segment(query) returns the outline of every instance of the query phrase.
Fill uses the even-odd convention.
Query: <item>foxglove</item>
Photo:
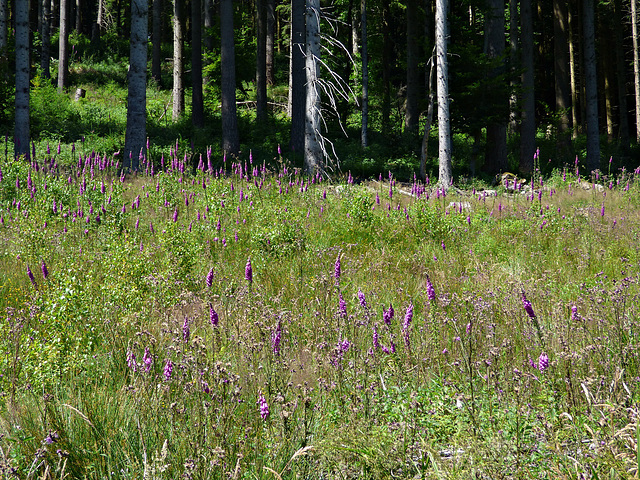
[[[270,413],[268,404],[263,394],[261,393],[259,397],[258,402],[259,412],[262,419],[265,420],[268,418]]]
[[[394,316],[394,310],[392,305],[390,302],[390,306],[388,310],[383,309],[383,319],[386,325],[390,325],[392,320]]]
[[[521,295],[524,308],[526,312],[530,318],[535,319],[536,317],[531,303],[527,298],[524,292],[524,290]]]
[[[252,266],[250,257],[249,257],[246,264],[245,269],[245,278],[251,287],[252,284],[253,278]]]
[[[166,381],[169,381],[171,377],[173,369],[173,364],[171,360],[167,358],[163,372]]]
[[[206,277],[206,281],[207,287],[211,288],[212,286],[214,271],[212,266]]]

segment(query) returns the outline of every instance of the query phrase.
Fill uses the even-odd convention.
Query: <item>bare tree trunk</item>
[[[16,157],[24,155],[28,160],[29,156],[30,129],[29,114],[30,84],[29,33],[29,0],[17,0],[15,7],[15,45],[16,65],[15,84],[16,88],[15,95],[15,129],[14,150]]]
[[[60,8],[59,47],[58,78],[57,86],[59,92],[63,92],[64,88],[66,87],[68,75],[68,20],[67,16],[68,12],[68,4],[67,0],[60,0]]]
[[[7,44],[8,36],[8,25],[9,21],[8,4],[8,0],[0,0],[0,58],[5,56],[7,53],[8,42]]]
[[[50,78],[50,59],[51,55],[50,50],[51,45],[50,36],[50,27],[51,17],[50,13],[51,5],[50,0],[41,0],[42,11],[41,26],[41,39],[42,43],[41,52],[41,67],[43,78]]]
[[[433,80],[435,68],[435,63],[436,59],[433,54],[429,61],[430,65],[428,81],[428,103],[425,128],[423,136],[421,151],[419,176],[422,181],[426,181],[426,164],[428,156],[428,143],[433,120],[434,103],[435,97],[433,86]]]
[[[265,122],[267,115],[267,69],[266,48],[267,30],[266,32],[267,15],[266,0],[257,0],[257,37],[256,74],[256,120],[259,122]]]
[[[267,13],[266,36],[266,70],[267,84],[271,85],[275,84],[274,59],[275,22],[275,0],[265,0],[266,2]]]
[[[522,91],[523,89],[522,107],[520,158],[519,164],[520,170],[523,174],[531,174],[533,171],[533,157],[536,149],[535,140],[536,125],[535,120],[534,63],[534,45],[532,0],[521,0],[521,42],[522,46],[521,53],[523,73],[522,74]]]
[[[579,126],[578,113],[580,104],[577,83],[577,67],[575,41],[574,30],[575,16],[572,12],[572,4],[567,5],[568,17],[568,28],[569,58],[569,64],[570,78],[572,123],[573,127],[572,132],[572,139],[577,139]]]
[[[489,173],[494,174],[508,170],[506,140],[506,117],[504,121],[496,120],[488,124],[486,130],[487,142],[486,147],[484,168]],[[505,45],[505,35],[504,2],[501,0],[490,0],[488,3],[489,8],[485,20],[485,53],[491,58],[499,58],[504,53]],[[495,68],[491,75],[498,75],[504,66]]]
[[[515,74],[518,70],[519,65],[518,58],[519,49],[518,40],[518,0],[509,0],[509,32],[510,54],[510,70],[515,79]],[[518,99],[516,91],[516,82],[514,78],[511,82],[512,93],[509,100],[510,107],[509,112],[509,126],[508,130],[510,134],[518,132],[518,114],[519,110]]]
[[[172,117],[173,121],[177,121],[184,112],[185,105],[184,92],[183,73],[184,69],[183,64],[183,0],[173,0],[173,33],[173,88],[172,92],[173,100]]]
[[[221,82],[221,100],[222,106],[221,110],[222,120],[222,145],[224,153],[234,156],[238,155],[239,151],[239,135],[237,118],[236,93],[235,52],[233,24],[233,0],[221,0],[220,5],[221,37],[221,69],[222,73]]]
[[[192,123],[195,127],[202,128],[204,125],[203,85],[202,39],[202,0],[191,0],[191,5],[192,61],[192,69],[191,73],[192,83]]]
[[[438,107],[439,151],[439,182],[445,189],[449,187],[452,182],[452,158],[449,101],[448,72],[447,45],[448,37],[447,21],[448,9],[449,0],[436,0],[436,38],[437,60],[437,85]]]
[[[135,172],[139,167],[139,158],[145,147],[146,139],[146,80],[147,58],[148,26],[148,0],[131,0],[131,7],[130,67],[129,74],[127,117],[123,165],[125,169],[131,168]]]
[[[632,28],[633,50],[634,62],[633,60],[634,72],[635,100],[635,112],[636,134],[636,142],[640,144],[640,67],[639,48],[640,48],[638,40],[638,17],[637,0],[631,0],[632,16]]]
[[[596,67],[595,36],[595,9],[594,0],[583,0],[584,4],[584,54],[586,109],[587,139],[587,168],[588,172],[592,172],[600,167],[600,148],[599,139],[598,106],[597,74]]]
[[[382,56],[382,81],[383,85],[382,104],[382,125],[383,131],[388,131],[390,123],[391,103],[391,96],[390,92],[391,88],[390,72],[392,51],[390,25],[391,18],[390,5],[390,0],[382,0],[382,35],[383,39]]]
[[[615,54],[618,99],[619,105],[619,138],[623,154],[627,155],[630,143],[629,134],[628,110],[626,85],[627,71],[625,67],[626,63],[624,52],[624,45],[622,32],[622,28],[614,28],[615,46],[616,56]],[[622,5],[621,0],[614,0],[614,25],[622,25]]]
[[[157,85],[160,87],[162,86],[162,77],[161,73],[162,57],[161,47],[162,39],[162,0],[152,0],[152,67],[151,76]]]
[[[98,0],[98,8],[95,22],[92,27],[92,36],[91,40],[94,45],[99,45],[102,31],[103,24],[104,20],[103,21],[104,11],[104,0]]]
[[[567,43],[567,6],[565,1],[561,0],[553,0],[554,20],[554,61],[556,111],[559,116],[559,123],[558,148],[562,153],[567,154],[570,148],[571,141],[569,135],[569,131],[571,127],[569,110],[571,106],[570,84],[569,71],[569,53]]]
[[[289,93],[289,114],[291,118],[290,141],[290,149],[294,152],[300,154],[304,151],[305,135],[305,106],[306,98],[305,41],[306,36],[305,29],[305,0],[291,0],[291,24],[290,69],[289,80],[290,78]]]
[[[204,25],[205,29],[204,42],[205,47],[209,52],[212,51],[214,46],[213,41],[213,37],[209,31],[214,27],[213,13],[214,9],[212,0],[204,0]]]
[[[419,10],[417,0],[406,0],[406,7],[407,63],[407,82],[406,97],[405,120],[405,132],[412,137],[416,137],[418,133],[419,121],[419,98],[420,85],[419,54],[420,29],[419,24]]]
[[[319,79],[319,64],[321,52],[320,35],[320,0],[307,0],[306,15],[306,76],[307,80],[306,97],[305,142],[304,168],[307,173],[314,174],[323,169],[323,154],[321,140],[321,126],[320,122],[321,112],[321,103]]]
[[[361,0],[361,32],[362,54],[362,115],[361,138],[361,145],[366,148],[368,145],[368,108],[369,104],[368,93],[368,50],[367,25],[366,0]]]

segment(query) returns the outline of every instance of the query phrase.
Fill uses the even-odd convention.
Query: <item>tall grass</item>
[[[637,475],[638,396],[638,185],[633,174],[586,180],[564,171],[529,186],[500,186],[497,190],[441,191],[429,185],[398,183],[391,177],[355,186],[350,178],[332,183],[300,175],[282,158],[269,168],[261,157],[238,163],[205,157],[193,176],[181,145],[176,144],[169,155],[145,163],[138,175],[120,176],[117,158],[87,152],[71,165],[58,165],[55,151],[30,163],[0,159],[0,340],[0,471],[7,478],[539,478],[626,478]]]

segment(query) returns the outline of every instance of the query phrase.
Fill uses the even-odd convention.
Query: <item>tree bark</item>
[[[209,52],[212,51],[214,46],[213,41],[213,37],[211,34],[211,30],[214,26],[213,13],[214,13],[213,0],[204,0],[204,25],[205,29],[204,42],[205,47]]]
[[[510,55],[510,71],[513,77],[510,83],[512,90],[509,101],[510,107],[509,112],[509,126],[508,130],[511,135],[518,131],[518,124],[519,104],[516,89],[516,84],[515,75],[519,68],[518,53],[519,55],[518,16],[518,0],[509,0],[509,33]]]
[[[406,56],[407,62],[407,82],[406,97],[405,120],[404,124],[405,128],[405,132],[413,138],[417,136],[419,124],[419,96],[421,77],[418,60],[420,55],[419,48],[420,37],[419,10],[417,0],[406,0],[406,24],[407,46]]]
[[[389,130],[391,109],[391,68],[392,46],[390,22],[391,21],[390,0],[382,0],[382,35],[383,39],[382,54],[382,107],[382,127],[385,132]]]
[[[569,132],[571,125],[571,119],[570,115],[571,101],[569,70],[569,55],[567,37],[567,6],[565,1],[561,0],[553,0],[554,22],[554,57],[555,91],[556,111],[559,121],[558,128],[559,132],[558,139],[558,149],[563,153],[568,153],[571,143]]]
[[[448,38],[447,23],[448,8],[449,0],[436,0],[436,38],[437,60],[437,85],[438,107],[439,151],[439,182],[442,187],[446,189],[452,184],[452,158],[449,101],[448,72],[447,43]]]
[[[521,173],[525,174],[529,174],[533,173],[533,157],[536,150],[535,141],[536,126],[535,121],[534,64],[534,45],[532,0],[521,0],[521,53],[523,73],[522,74],[522,106],[520,156],[519,165]]]
[[[295,153],[302,154],[304,150],[305,126],[306,81],[305,58],[305,40],[306,36],[305,27],[305,0],[291,0],[291,38],[290,55],[289,116],[291,117],[290,140],[290,149]]]
[[[486,131],[487,139],[484,169],[491,174],[496,174],[508,170],[506,139],[506,117],[504,121],[496,120],[487,125]],[[488,3],[488,9],[485,20],[485,54],[490,58],[498,58],[503,55],[505,48],[505,31],[504,2],[501,0],[491,0]],[[492,75],[498,76],[504,68],[504,65],[496,68]]]
[[[147,0],[131,0],[131,7],[130,67],[129,74],[127,117],[123,165],[125,169],[139,170],[139,158],[144,150],[146,142],[146,80],[147,58],[148,26],[148,5]]]
[[[59,45],[58,80],[57,84],[59,92],[63,92],[68,80],[68,20],[67,16],[68,10],[68,4],[67,0],[60,0],[60,10]]]
[[[9,21],[8,6],[8,0],[0,0],[0,58],[7,56],[8,42],[8,25]]]
[[[640,47],[638,39],[638,17],[637,0],[631,0],[632,16],[632,29],[633,51],[634,82],[635,92],[635,112],[636,134],[636,142],[640,144],[640,66],[639,49]]]
[[[236,96],[235,48],[234,42],[233,19],[233,0],[221,0],[220,5],[221,37],[221,69],[222,73],[221,80],[221,102],[222,106],[221,110],[222,122],[222,144],[223,150],[227,155],[237,156],[239,152],[239,137],[237,117]]]
[[[275,85],[274,56],[275,26],[275,0],[265,0],[266,2],[267,15],[266,32],[266,69],[267,85]]]
[[[578,62],[576,60],[577,54],[576,49],[574,32],[575,16],[572,12],[572,6],[570,3],[567,7],[568,15],[568,32],[569,54],[570,90],[571,88],[571,105],[572,123],[573,127],[572,132],[572,139],[577,139],[580,126],[578,118],[579,106],[580,104],[577,83],[577,70],[576,66]]]
[[[583,10],[584,58],[586,108],[587,142],[587,169],[589,173],[600,167],[600,149],[599,138],[598,105],[597,74],[595,44],[595,9],[594,0],[583,0],[584,12]]]
[[[307,0],[306,13],[306,101],[304,157],[304,168],[307,173],[314,174],[323,169],[323,156],[320,119],[321,115],[321,103],[319,79],[319,62],[321,53],[320,34],[320,0]]]
[[[104,7],[104,0],[98,0],[96,19],[92,27],[91,37],[91,41],[94,46],[99,46],[102,30],[103,25]]]
[[[429,74],[427,83],[428,93],[428,104],[426,116],[425,128],[423,136],[421,151],[419,175],[421,180],[424,182],[426,181],[426,164],[428,156],[428,144],[433,120],[434,102],[434,98],[435,96],[433,86],[433,80],[435,68],[435,58],[432,53],[432,56],[429,62],[430,63]]]
[[[42,43],[41,52],[41,64],[40,62],[43,77],[49,79],[50,77],[50,59],[51,55],[50,51],[51,43],[50,38],[51,14],[50,16],[51,8],[51,0],[41,0],[42,11],[41,26],[40,30]]]
[[[15,48],[16,64],[15,85],[16,89],[15,94],[15,138],[14,150],[16,157],[24,155],[25,159],[29,159],[30,126],[29,117],[30,79],[29,6],[29,0],[17,0],[15,6]]]
[[[267,68],[266,47],[267,31],[266,27],[267,19],[267,15],[266,0],[257,0],[257,37],[256,74],[256,120],[263,123],[267,117]]]
[[[151,76],[159,88],[162,87],[162,77],[161,73],[162,57],[161,47],[162,39],[162,0],[152,0],[152,67]]]
[[[172,117],[173,121],[177,121],[184,112],[185,104],[184,92],[183,73],[184,69],[183,64],[183,0],[173,0],[173,85],[172,96],[173,100]]]
[[[204,125],[203,85],[202,37],[202,0],[191,0],[191,9],[192,57],[192,69],[191,73],[192,83],[192,124],[196,127],[201,129]]]
[[[628,111],[626,81],[627,77],[627,72],[625,67],[626,63],[624,52],[624,45],[622,32],[622,28],[614,28],[615,48],[616,74],[619,110],[619,139],[623,154],[627,155],[630,146],[629,133]],[[623,20],[621,0],[614,0],[614,26],[622,25]]]
[[[366,0],[361,0],[361,27],[362,61],[362,109],[361,142],[362,147],[366,148],[368,145],[368,108],[369,104],[368,91],[368,52],[367,23]]]

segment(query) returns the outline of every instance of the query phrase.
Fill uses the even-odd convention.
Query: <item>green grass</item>
[[[640,222],[635,175],[609,187],[609,178],[599,179],[604,189],[583,189],[575,177],[556,174],[533,192],[449,191],[445,197],[430,188],[412,196],[420,186],[371,182],[358,185],[310,181],[256,149],[252,158],[257,171],[226,163],[226,175],[179,173],[185,147],[179,141],[177,157],[165,156],[164,172],[151,144],[155,173],[119,178],[116,165],[104,167],[81,142],[75,151],[83,160],[48,170],[57,152],[37,153],[37,166],[0,158],[0,470],[5,478],[469,478],[628,478],[636,475],[638,426],[638,234]],[[263,419],[257,406],[260,396],[268,403],[269,415]],[[532,302],[535,318],[526,315],[522,293]],[[382,316],[391,303],[396,313],[388,326]],[[251,285],[244,277],[248,258],[254,271]],[[427,298],[427,277],[434,284],[436,299]],[[549,356],[549,368],[538,369],[542,352]],[[219,323],[212,327],[209,309],[218,313]],[[341,263],[341,277],[335,278],[336,259]],[[272,342],[281,328],[279,348]]]

